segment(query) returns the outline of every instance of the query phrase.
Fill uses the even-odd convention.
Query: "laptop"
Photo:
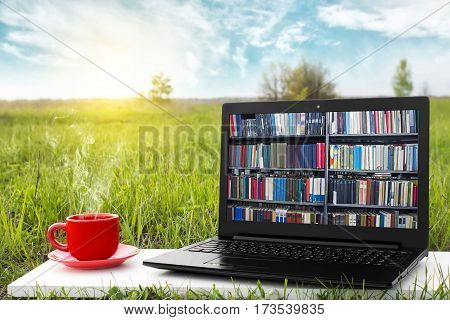
[[[144,261],[144,265],[156,268],[205,274],[278,280],[285,279],[299,283],[305,283],[388,288],[394,285],[428,255],[429,101],[428,97],[403,97],[399,98],[383,98],[225,103],[222,108],[221,154],[219,211],[217,236]]]

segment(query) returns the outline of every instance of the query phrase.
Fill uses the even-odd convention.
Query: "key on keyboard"
[[[390,266],[400,264],[407,256],[407,252],[395,250],[388,250],[365,248],[355,248],[324,246],[261,242],[242,241],[212,240],[186,250],[193,252],[211,253],[224,254],[234,256],[276,257],[277,258],[307,261],[313,261],[331,263],[340,263],[370,265],[381,266]]]

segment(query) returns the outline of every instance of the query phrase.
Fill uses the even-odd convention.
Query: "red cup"
[[[47,237],[53,247],[62,251],[70,252],[72,256],[81,261],[96,260],[102,260],[110,258],[117,250],[119,242],[119,218],[117,214],[103,213],[87,213],[69,216],[64,223],[56,223],[50,226],[47,233]],[[61,229],[65,230],[66,234],[67,244],[63,244],[55,239],[55,231]]]

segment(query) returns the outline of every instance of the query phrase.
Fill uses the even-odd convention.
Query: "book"
[[[330,112],[330,134],[398,134],[417,133],[417,117],[416,110],[389,110],[385,111],[340,112]]]
[[[320,218],[323,213],[314,209],[302,208],[290,210],[292,209],[277,207],[279,208],[265,208],[249,206],[229,205],[227,208],[227,219],[231,221],[265,222],[305,224],[320,224],[321,219]]]
[[[399,228],[417,228],[418,183],[417,179],[418,163],[418,146],[416,137],[376,137],[376,135],[418,134],[417,112],[413,110],[398,110],[390,111],[376,110],[364,112],[295,113],[237,114],[229,115],[229,135],[234,138],[229,140],[228,155],[229,172],[226,181],[229,200],[226,213],[227,220],[240,221],[281,223],[330,224],[353,227]],[[338,134],[347,135],[372,135],[367,141],[364,137],[341,138],[331,137]],[[328,204],[327,213],[322,212],[326,200]],[[295,136],[315,136],[310,138],[295,138]],[[325,138],[326,125],[330,140]],[[247,139],[259,136],[263,139]],[[329,143],[327,151],[325,141]],[[329,176],[327,181],[323,176]],[[327,175],[326,168],[330,170]]]
[[[231,175],[227,176],[227,194],[230,199],[279,201],[288,202],[311,202],[313,203],[325,201],[325,178],[308,177],[308,178],[286,176],[264,175],[258,174],[256,175]]]
[[[236,114],[230,115],[230,137],[247,137],[270,136],[291,136],[314,135],[325,135],[325,113],[312,112],[310,113],[278,113],[266,114],[244,115]]]
[[[409,212],[400,214],[395,210],[385,210],[377,212],[372,210],[361,209],[355,210],[342,209],[328,212],[327,217],[327,224],[332,224],[341,226],[358,227],[392,228],[411,229],[417,229],[417,214]],[[292,209],[279,207],[267,208],[251,206],[233,205],[227,206],[227,220],[232,221],[264,222],[281,223],[310,224],[323,224],[323,212],[313,208],[303,208]]]
[[[229,145],[228,159],[230,167],[265,168],[286,168],[299,169],[303,168],[308,169],[324,169],[325,165],[325,143],[294,145],[275,142],[270,144],[233,144]]]
[[[373,210],[361,209],[352,210],[344,209],[339,210],[334,210],[329,212],[328,215],[329,223],[337,225],[346,226],[372,227],[385,228],[402,228],[413,229],[417,228],[417,214],[415,213],[408,212],[399,215],[398,210],[382,210],[378,212]]]
[[[330,156],[329,169],[335,170],[340,169],[358,170],[403,171],[418,171],[418,165],[417,161],[418,157],[418,144],[386,145],[361,145],[331,144],[329,152]]]
[[[341,178],[337,179],[331,178],[328,186],[329,192],[333,195],[329,200],[331,204],[346,204],[369,205],[400,207],[417,207],[417,180],[378,180],[371,178],[363,179]],[[351,195],[358,194],[356,198]]]

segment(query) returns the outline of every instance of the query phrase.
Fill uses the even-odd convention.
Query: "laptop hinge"
[[[315,245],[334,246],[343,247],[359,247],[366,248],[387,249],[396,250],[400,249],[399,244],[391,243],[384,243],[362,242],[357,242],[334,240],[336,241],[317,240],[295,239],[277,238],[265,237],[251,236],[237,235],[233,236],[233,240],[248,241],[261,241],[281,243],[289,243],[296,244]]]

